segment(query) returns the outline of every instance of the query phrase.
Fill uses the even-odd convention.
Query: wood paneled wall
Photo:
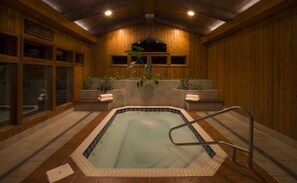
[[[111,55],[125,55],[124,51],[132,48],[131,47],[132,43],[149,38],[154,38],[167,44],[167,52],[171,55],[187,55],[188,59],[188,66],[153,66],[153,74],[160,73],[164,77],[176,78],[183,77],[196,77],[207,78],[207,52],[206,47],[201,44],[198,35],[159,23],[149,24],[142,23],[123,28],[107,33],[99,37],[98,44],[97,46],[93,48],[93,58],[90,75],[97,76],[114,76],[116,72],[126,77],[130,76],[130,72],[127,71],[127,67],[111,66]]]
[[[219,40],[208,46],[208,75],[209,79],[213,79],[215,85],[220,91],[220,97],[225,103],[225,107],[236,105],[244,106],[251,111],[256,121],[274,130],[294,139],[297,139],[297,57],[297,7],[286,12],[270,18]]]

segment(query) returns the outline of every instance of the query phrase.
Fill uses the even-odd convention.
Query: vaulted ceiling
[[[169,25],[196,33],[201,35],[205,35],[214,30],[221,25],[232,20],[238,15],[261,0],[41,0],[46,3],[65,16],[69,20],[81,26],[92,34],[97,36],[110,31],[126,26],[143,22],[150,24],[157,22]],[[110,10],[114,13],[108,17],[103,14],[106,10]],[[190,10],[194,11],[195,15],[191,17],[186,14]],[[149,13],[152,18],[145,18]]]

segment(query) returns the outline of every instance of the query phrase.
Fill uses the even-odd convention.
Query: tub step
[[[215,100],[208,99],[206,100],[200,100],[196,102],[188,101],[185,102],[185,108],[189,111],[215,111],[222,110],[224,105],[224,102],[221,100],[213,99]]]

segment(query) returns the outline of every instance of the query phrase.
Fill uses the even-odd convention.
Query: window
[[[80,64],[84,64],[84,54],[78,53],[76,53],[75,56],[75,63]]]
[[[50,110],[52,101],[51,95],[52,83],[52,67],[48,66],[34,65],[24,65],[23,68],[23,117],[25,117],[44,111]]]
[[[163,65],[167,64],[167,56],[151,56],[151,60],[152,64],[161,65]]]
[[[138,51],[133,48],[133,46],[135,46],[142,47],[143,49],[142,53],[143,52],[167,52],[167,46],[166,44],[161,42],[157,40],[151,39],[145,39],[147,40],[139,41],[137,42],[132,44],[132,50],[134,51]]]
[[[131,62],[136,61],[138,65],[139,64],[147,64],[147,56],[141,56],[140,59],[134,56],[131,57]]]
[[[23,50],[24,54],[24,57],[37,58],[51,60],[53,59],[53,47],[48,45],[44,45],[39,43],[31,42],[33,41],[24,40],[24,46]]]
[[[58,61],[71,62],[69,63],[73,62],[73,52],[66,50],[61,49],[57,49],[56,52],[56,61]]]
[[[119,55],[118,56],[114,55],[113,57],[112,55],[112,64],[115,65],[127,65],[128,63],[128,57],[127,56],[123,56]]]
[[[2,54],[12,56],[17,56],[17,37],[5,34],[0,33],[0,54]]]
[[[17,92],[16,86],[17,80],[17,68],[16,64],[14,64],[0,63],[0,127],[6,125],[8,125],[13,119],[16,116],[15,112],[16,114]]]
[[[71,67],[56,67],[56,106],[58,106],[73,101],[73,68]]]
[[[186,63],[187,57],[185,56],[171,56],[171,64],[178,65],[185,65]]]

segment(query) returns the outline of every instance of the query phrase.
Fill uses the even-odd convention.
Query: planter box
[[[110,108],[125,106],[173,106],[182,108],[186,108],[184,99],[185,99],[186,94],[198,94],[202,100],[218,100],[218,90],[213,89],[212,82],[211,80],[192,80],[191,83],[197,84],[201,85],[202,90],[181,90],[177,89],[180,83],[180,80],[160,80],[158,85],[156,85],[154,80],[150,80],[144,81],[143,86],[138,88],[137,85],[138,80],[116,80],[112,82],[112,86],[113,90],[106,92],[114,94],[114,100],[110,104]],[[100,94],[100,92],[93,89],[88,90],[80,90],[80,100],[96,100]],[[100,80],[94,80],[92,86],[92,88],[96,88]]]

